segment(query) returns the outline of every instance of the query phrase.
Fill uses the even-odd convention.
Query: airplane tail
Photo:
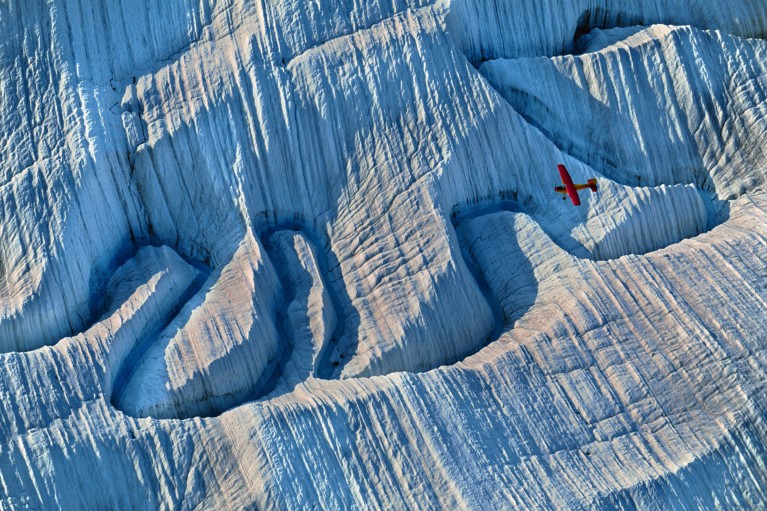
[[[597,181],[594,177],[594,179],[590,179],[587,181],[589,188],[594,192],[598,192]]]

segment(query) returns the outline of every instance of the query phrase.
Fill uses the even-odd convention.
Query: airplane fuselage
[[[558,169],[564,186],[555,186],[555,191],[569,196],[575,206],[579,206],[581,203],[578,194],[578,190],[589,188],[594,192],[598,191],[596,178],[589,179],[586,184],[574,184],[566,168],[563,164],[559,164]]]

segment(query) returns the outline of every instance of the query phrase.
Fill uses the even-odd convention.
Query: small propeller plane
[[[559,164],[558,169],[564,186],[555,186],[555,191],[569,196],[575,206],[581,205],[577,190],[590,189],[594,192],[598,190],[596,178],[589,179],[586,184],[574,184],[570,175],[566,168],[563,164]],[[567,199],[563,196],[563,200]]]

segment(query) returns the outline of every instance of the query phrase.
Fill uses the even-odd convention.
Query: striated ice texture
[[[767,362],[764,343],[767,324],[767,44],[767,3],[760,1],[363,0],[164,1],[8,0],[0,9],[0,509],[758,509],[767,506]],[[597,177],[599,192],[582,191],[580,208],[555,193],[558,163],[565,163],[576,183]]]

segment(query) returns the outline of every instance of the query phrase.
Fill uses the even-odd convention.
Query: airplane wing
[[[567,193],[570,197],[572,201],[575,206],[579,206],[581,203],[577,191],[573,182],[567,170],[564,165],[560,164],[559,163],[558,168],[563,183],[564,183]]]

